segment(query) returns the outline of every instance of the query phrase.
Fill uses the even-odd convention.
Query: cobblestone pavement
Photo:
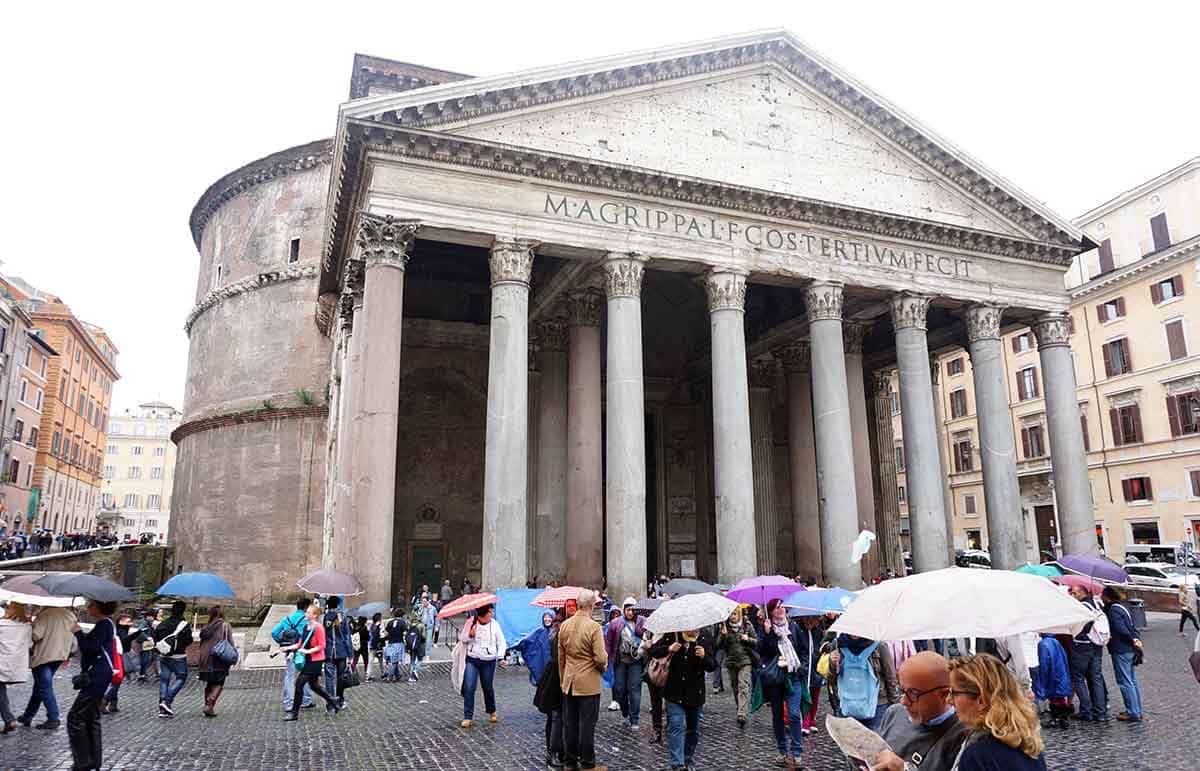
[[[119,714],[103,717],[105,769],[287,769],[491,769],[542,769],[544,719],[530,704],[532,693],[525,670],[503,672],[497,678],[500,723],[460,730],[461,700],[451,693],[444,664],[416,684],[366,684],[348,693],[348,709],[336,718],[319,708],[303,712],[299,723],[281,723],[278,674],[262,671],[232,676],[218,706],[219,717],[207,720],[200,715],[201,685],[192,677],[176,701],[178,716],[171,721],[154,718],[157,686],[129,684],[122,688]],[[1200,738],[1196,716],[1200,710],[1200,691],[1186,663],[1193,637],[1177,637],[1174,616],[1153,613],[1146,637],[1149,661],[1139,669],[1148,718],[1144,724],[1075,725],[1066,731],[1047,731],[1049,769],[1069,771],[1195,769]],[[699,769],[770,768],[774,755],[768,708],[759,711],[744,734],[736,729],[729,692],[708,698],[697,759]],[[640,732],[631,732],[616,713],[602,711],[597,733],[598,760],[616,770],[666,770],[665,751],[652,744],[648,698],[643,700],[644,715]],[[65,729],[50,733],[23,728],[0,738],[0,769],[70,769]],[[810,769],[843,769],[830,739],[822,733],[806,741],[803,764]],[[64,715],[72,698],[68,670],[55,680]],[[1122,708],[1107,655],[1106,670],[1114,714]],[[15,709],[20,710],[28,697],[28,685],[8,689]]]

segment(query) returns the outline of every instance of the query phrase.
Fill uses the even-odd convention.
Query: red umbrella
[[[446,604],[437,614],[438,619],[459,615],[486,605],[492,605],[498,601],[494,593],[476,593],[463,596]]]
[[[1079,575],[1069,574],[1067,575],[1052,577],[1050,580],[1058,584],[1071,587],[1082,587],[1094,595],[1098,595],[1102,593],[1103,589],[1103,585],[1093,579]]]
[[[535,598],[531,604],[537,607],[550,608],[555,608],[564,607],[568,600],[576,600],[581,592],[583,588],[572,586],[557,587],[547,588]]]

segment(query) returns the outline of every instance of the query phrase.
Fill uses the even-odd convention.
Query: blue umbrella
[[[857,598],[857,594],[840,588],[829,588],[797,592],[784,599],[783,605],[790,609],[788,615],[794,617],[803,616],[822,615],[826,613],[842,613]]]
[[[494,591],[497,601],[495,605],[495,617],[503,631],[509,647],[513,647],[542,626],[542,617],[547,609],[531,605],[533,600],[541,593],[542,589],[502,589]]]
[[[235,593],[225,580],[213,574],[193,572],[176,574],[156,590],[156,594],[161,595],[196,598],[200,597],[213,598],[233,598]]]

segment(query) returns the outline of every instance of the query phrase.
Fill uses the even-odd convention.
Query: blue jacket
[[[281,644],[281,635],[285,629],[293,629],[296,633],[302,637],[306,627],[305,612],[298,609],[279,621],[271,631],[271,637],[277,644]]]
[[[518,647],[529,670],[529,678],[531,685],[537,685],[550,659],[550,628],[543,625],[520,642]]]
[[[1032,684],[1034,692],[1038,699],[1045,700],[1056,698],[1070,698],[1073,692],[1071,676],[1066,654],[1061,644],[1052,636],[1042,634],[1038,647],[1038,662],[1037,675]]]
[[[1141,638],[1133,624],[1131,613],[1123,603],[1107,604],[1104,609],[1109,621],[1110,631],[1110,639],[1106,647],[1111,654],[1118,654],[1131,653],[1135,651],[1133,640]]]
[[[348,620],[340,608],[326,611],[323,619],[326,635],[326,659],[349,659],[353,654],[352,636]]]

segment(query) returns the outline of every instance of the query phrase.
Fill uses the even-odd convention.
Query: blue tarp
[[[530,604],[544,589],[503,589],[497,591],[496,617],[500,624],[510,648],[516,645],[542,625],[542,616],[547,610]]]

